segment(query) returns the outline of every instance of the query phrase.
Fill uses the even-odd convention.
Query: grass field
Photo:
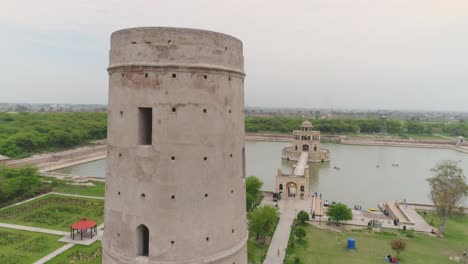
[[[457,244],[461,244],[468,250],[468,218],[467,214],[463,215],[464,214],[454,214],[450,216],[447,222],[447,227],[444,235],[448,243],[453,244],[453,246],[457,246]],[[418,212],[424,218],[426,222],[436,227],[440,227],[440,221],[438,217],[435,213],[430,212],[426,213]]]
[[[71,263],[78,264],[102,264],[102,249],[100,241],[97,241],[92,244],[88,246],[78,245],[73,246],[72,248],[57,256],[46,264],[67,264]]]
[[[38,199],[13,207],[0,211],[0,222],[58,230],[69,231],[69,225],[83,218],[85,218],[96,220],[98,224],[103,223],[104,200],[69,197],[58,195],[48,195]]]
[[[63,243],[57,241],[60,237],[60,236],[24,231],[16,230],[12,229],[0,228],[0,263],[5,264],[26,264],[34,262],[64,245]]]
[[[89,196],[104,197],[105,189],[105,184],[102,182],[91,182],[96,186],[90,186],[74,185],[68,184],[64,182],[60,182],[57,186],[53,188],[53,192],[69,194],[73,194]]]
[[[435,263],[433,264],[454,263],[449,261],[450,256],[455,256],[462,257],[463,249],[468,248],[468,216],[459,216],[450,218],[447,228],[447,235],[444,239],[421,234],[414,234],[414,238],[410,238],[397,231],[385,231],[378,233],[366,230],[335,232],[330,230],[320,229],[309,224],[305,226],[307,235],[304,241],[300,242],[296,241],[294,247],[289,249],[285,263],[290,264],[294,263],[294,257],[300,258],[300,263],[328,263],[365,264],[386,263],[383,257],[389,254],[396,255],[390,248],[389,243],[394,238],[401,237],[407,240],[407,249],[401,254],[400,263],[423,264]],[[357,250],[346,250],[347,237],[356,239]],[[468,263],[468,258],[464,260]]]
[[[251,264],[262,264],[268,250],[269,244],[270,239],[268,239],[268,242],[264,244],[256,243],[255,241],[255,237],[251,235],[249,238],[248,243],[248,263]]]

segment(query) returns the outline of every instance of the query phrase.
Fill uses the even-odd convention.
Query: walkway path
[[[286,198],[279,201],[278,205],[280,209],[280,219],[272,239],[265,259],[263,264],[282,264],[285,257],[287,247],[292,225],[296,214],[301,210],[305,211],[310,212],[311,208],[312,199],[303,200],[291,199]]]
[[[69,233],[69,232],[54,230],[26,226],[3,223],[0,223],[0,227],[9,228],[13,229],[29,231],[43,233],[58,235],[62,235],[61,236],[70,234]]]
[[[67,244],[63,246],[49,254],[35,262],[32,264],[41,264],[45,263],[53,258],[69,249],[75,245],[73,244]]]
[[[296,176],[304,176],[305,172],[305,169],[308,168],[308,152],[304,151],[305,152],[302,152],[297,163],[293,166],[295,167],[294,170],[293,175]]]
[[[92,196],[81,195],[73,194],[59,193],[55,192],[51,192],[48,194],[53,194],[65,196],[74,197],[84,198],[93,199],[97,199],[102,200],[106,199],[104,197]]]
[[[417,207],[410,205],[404,206],[406,205],[400,204],[400,209],[405,212],[405,213],[415,225],[415,230],[420,231],[426,232],[430,232],[432,231],[434,227],[430,226],[415,210]]]

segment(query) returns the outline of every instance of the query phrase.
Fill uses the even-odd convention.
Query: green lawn
[[[102,182],[91,182],[95,185],[93,186],[89,186],[75,185],[67,184],[66,182],[60,181],[52,190],[53,192],[71,194],[76,194],[80,195],[91,196],[104,197],[105,189],[105,184]]]
[[[74,222],[83,218],[86,218],[96,220],[98,224],[103,223],[104,200],[79,198],[75,197],[70,197],[58,195],[47,195],[36,200],[0,211],[0,222],[58,230],[69,231],[69,226]]]
[[[5,264],[20,264],[24,263],[27,264],[32,263],[43,257],[64,245],[63,243],[56,241],[61,237],[55,235],[45,234],[4,228],[0,228],[0,263]]]
[[[251,264],[262,264],[268,250],[269,244],[269,239],[267,243],[263,244],[255,242],[255,237],[251,235],[250,237],[249,235],[248,246],[248,263]]]
[[[78,264],[102,264],[102,249],[100,241],[97,241],[92,244],[88,246],[78,245],[73,246],[72,248],[57,256],[48,262],[46,264],[67,264],[71,263]]]
[[[445,233],[445,238],[448,242],[452,244],[453,243],[455,247],[457,243],[462,243],[468,251],[468,216],[461,214],[452,214],[447,221],[447,227]],[[425,213],[419,212],[422,217],[430,224],[436,227],[439,227],[440,221],[438,217],[435,213],[429,212]]]
[[[302,263],[314,263],[318,264],[325,263],[367,264],[382,263],[386,263],[383,257],[389,254],[396,255],[389,247],[390,240],[401,237],[407,240],[407,249],[401,254],[400,263],[423,264],[433,263],[436,264],[449,263],[449,256],[457,256],[461,257],[464,249],[468,247],[468,217],[464,216],[459,219],[452,219],[447,228],[447,238],[439,238],[421,234],[415,234],[413,238],[409,238],[396,231],[385,230],[380,233],[375,233],[366,230],[356,231],[344,231],[340,233],[329,230],[320,229],[309,224],[305,226],[307,232],[307,236],[303,242],[295,242],[294,248],[289,248],[287,258],[285,262],[286,264],[294,263],[294,258],[298,257]],[[346,250],[347,237],[356,239],[357,250]]]

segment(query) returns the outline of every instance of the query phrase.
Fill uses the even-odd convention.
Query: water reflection
[[[387,200],[407,199],[409,201],[427,203],[431,200],[428,196],[429,186],[425,179],[431,176],[430,168],[434,167],[438,161],[448,159],[460,161],[460,165],[468,175],[468,155],[454,150],[392,147],[372,146],[357,146],[334,144],[322,144],[331,151],[331,162],[321,164],[317,163],[309,164],[310,186],[311,192],[323,193],[324,199],[344,202],[351,206],[358,204],[368,207],[375,207],[377,203]],[[290,144],[286,142],[272,142],[246,141],[246,169],[247,175],[255,175],[264,182],[263,190],[270,191],[275,190],[275,178],[279,168],[285,173],[291,173],[294,162],[281,159],[281,150]],[[105,177],[105,161],[101,160],[58,170],[60,172],[78,175]],[[399,164],[398,168],[391,164]],[[339,171],[333,167],[340,167]]]

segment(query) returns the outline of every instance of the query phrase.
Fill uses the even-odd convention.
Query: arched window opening
[[[149,256],[149,229],[144,225],[139,225],[137,228],[137,255],[140,256]]]
[[[300,188],[301,192],[304,192],[304,186],[301,186]]]
[[[295,149],[296,150],[298,150],[298,146],[296,144]]]
[[[314,151],[317,151],[317,146],[314,146]]]
[[[283,190],[283,184],[279,184],[279,190]]]
[[[303,145],[302,148],[303,151],[309,151],[309,145]]]

